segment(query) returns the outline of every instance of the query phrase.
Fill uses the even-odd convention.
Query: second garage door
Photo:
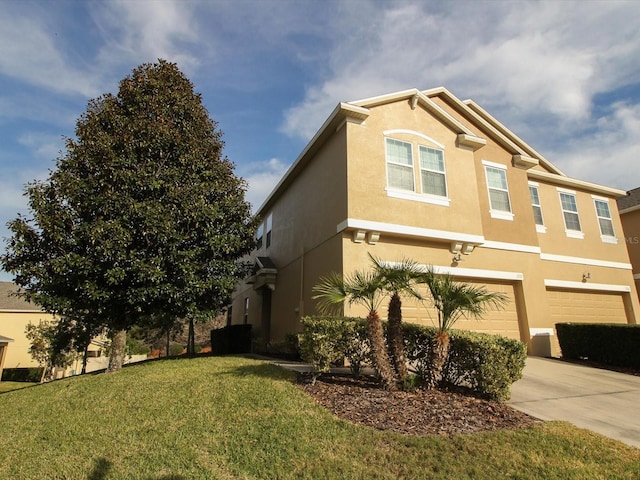
[[[591,292],[548,289],[548,295],[549,305],[553,323],[575,322],[580,323],[627,323],[626,316],[622,294],[610,292]]]

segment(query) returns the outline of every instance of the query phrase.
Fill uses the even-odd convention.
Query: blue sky
[[[143,1],[58,1],[1,0],[0,5],[0,237],[7,237],[6,222],[27,211],[22,191],[26,182],[45,178],[90,99],[107,92],[117,93],[118,82],[140,64],[162,58],[177,63],[199,92],[208,111],[224,133],[226,155],[236,164],[236,173],[249,181],[247,196],[256,209],[338,102],[349,101],[410,88],[426,89],[443,85],[462,99],[472,98],[567,174],[577,178],[627,190],[640,184],[640,1],[520,2],[327,0]],[[12,279],[0,272],[0,280]]]

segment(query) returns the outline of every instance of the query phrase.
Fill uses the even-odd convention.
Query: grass
[[[156,361],[129,367],[118,373],[76,377],[0,395],[0,424],[2,428],[2,447],[0,451],[0,478],[27,479],[37,478],[98,480],[119,479],[169,480],[192,479],[528,479],[605,479],[640,478],[640,450],[558,421],[522,430],[449,436],[403,436],[354,425],[335,418],[289,382],[294,374],[265,363],[239,358],[205,358]]]
[[[37,383],[27,382],[20,382],[4,381],[0,383],[0,393],[2,393],[23,388],[34,385],[37,385]]]

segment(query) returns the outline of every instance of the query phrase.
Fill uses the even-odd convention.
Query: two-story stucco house
[[[640,187],[629,191],[626,196],[618,199],[618,206],[624,232],[625,241],[626,241],[633,270],[634,277],[637,290],[640,290]]]
[[[461,101],[444,88],[422,91],[414,89],[338,105],[259,209],[263,222],[258,234],[254,274],[235,291],[230,318],[232,323],[252,323],[262,342],[282,340],[287,333],[300,331],[300,317],[317,313],[312,289],[320,277],[334,271],[345,274],[370,267],[369,253],[390,262],[408,258],[454,275],[458,280],[479,284],[508,295],[511,301],[505,310],[489,313],[483,321],[460,321],[455,327],[500,334],[527,342],[531,354],[558,354],[553,325],[565,321],[635,323],[639,310],[638,299],[616,202],[626,192],[570,178],[471,100]],[[404,321],[430,324],[433,314],[419,303],[403,302]],[[358,307],[344,306],[346,315],[364,315]]]

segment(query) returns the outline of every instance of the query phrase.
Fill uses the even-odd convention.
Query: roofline
[[[637,204],[627,208],[619,210],[619,213],[622,214],[630,213],[635,211],[640,210],[640,204]]]
[[[470,99],[466,99],[463,103],[480,115],[497,129],[507,136],[511,138],[531,155],[539,159],[543,166],[551,170],[555,173],[560,175],[567,176],[563,172],[554,165],[504,125],[491,115],[483,108],[474,101]]]
[[[0,313],[47,313],[42,310],[23,309],[19,309],[13,308],[15,309],[0,309]]]
[[[539,160],[545,168],[553,171],[553,173],[564,176],[567,176],[540,154],[506,127],[494,117],[481,107],[471,100],[462,101],[444,87],[437,87],[422,92],[426,97],[440,96],[445,98],[452,103],[463,113],[465,113],[479,123],[502,145],[512,149],[512,153],[533,157]]]
[[[614,197],[616,198],[626,196],[626,191],[589,182],[568,177],[567,176],[554,174],[543,171],[529,169],[527,172],[527,177],[549,182],[555,184],[588,190],[597,193]]]
[[[330,127],[334,126],[336,132],[348,118],[352,118],[362,123],[371,114],[368,109],[352,104],[341,102],[336,106],[332,112],[296,159],[288,169],[255,213],[259,214],[265,210],[270,205],[281,189],[293,179],[294,172],[302,168],[302,164],[307,156],[315,151],[320,145],[322,140],[330,134]]]

